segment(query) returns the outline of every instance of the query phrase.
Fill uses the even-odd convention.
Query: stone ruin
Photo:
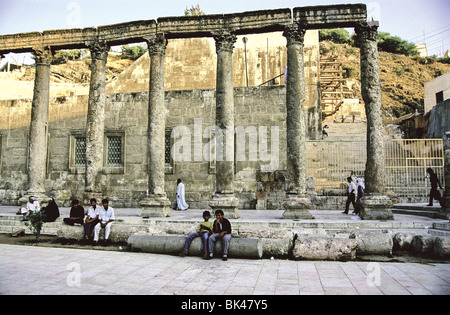
[[[365,178],[371,178],[367,182],[363,219],[392,219],[391,202],[385,195],[384,174],[383,129],[381,111],[381,92],[376,37],[379,22],[367,22],[367,10],[365,4],[348,4],[246,12],[242,13],[183,17],[169,17],[152,20],[130,22],[93,28],[54,30],[0,36],[0,56],[12,52],[33,52],[36,60],[36,72],[30,122],[26,172],[28,174],[26,192],[19,201],[25,203],[29,195],[33,195],[45,201],[49,193],[45,186],[48,164],[49,92],[50,64],[55,51],[63,49],[88,48],[92,58],[90,88],[87,104],[86,127],[86,160],[82,178],[84,185],[84,201],[93,197],[102,198],[103,194],[100,178],[104,170],[105,104],[105,72],[108,52],[111,46],[146,41],[151,59],[147,114],[143,115],[148,117],[145,144],[147,151],[146,164],[147,194],[140,196],[139,203],[142,209],[142,217],[171,216],[170,202],[166,192],[165,165],[166,110],[164,82],[164,62],[166,45],[170,40],[180,38],[211,37],[215,39],[217,58],[217,73],[215,95],[215,125],[223,129],[235,127],[235,110],[232,71],[233,50],[237,35],[280,31],[287,40],[287,82],[285,100],[286,156],[286,196],[282,204],[285,210],[284,219],[310,219],[311,202],[307,195],[305,143],[307,130],[303,105],[305,100],[304,37],[306,30],[328,28],[355,28],[361,50],[361,73],[362,91],[367,117],[367,160]],[[239,199],[235,194],[235,162],[232,158],[225,161],[216,161],[214,173],[216,195],[208,204],[213,209],[221,208],[232,218],[239,217],[238,207]],[[226,147],[233,152],[235,143],[233,139]]]

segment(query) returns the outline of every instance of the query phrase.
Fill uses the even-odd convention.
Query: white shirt
[[[115,220],[114,211],[115,210],[111,207],[107,207],[109,208],[106,210],[102,207],[99,211],[99,220],[103,223],[105,223],[111,220]]]
[[[94,206],[90,206],[87,213],[89,219],[93,219],[98,215],[99,215],[101,206],[100,208],[98,205],[97,205],[95,209],[95,211],[93,207]]]
[[[26,205],[26,209],[29,211],[33,211],[34,213],[34,211],[39,212],[40,210],[40,205],[38,201],[33,201],[35,202],[31,203],[28,201]]]
[[[354,183],[352,181],[349,185],[349,191],[347,192],[351,193],[354,192],[355,194],[356,190],[356,187]]]

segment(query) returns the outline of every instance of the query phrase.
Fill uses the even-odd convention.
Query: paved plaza
[[[112,294],[133,295],[187,295],[191,296],[210,295],[218,296],[223,295],[446,295],[450,294],[450,264],[434,263],[430,264],[378,262],[354,262],[298,261],[271,259],[254,260],[238,259],[230,259],[225,262],[219,259],[208,261],[195,257],[180,258],[176,256],[101,250],[85,250],[62,248],[50,248],[35,246],[0,245],[0,294],[5,295],[15,294],[26,295],[70,295],[74,294],[91,295],[108,295]]]

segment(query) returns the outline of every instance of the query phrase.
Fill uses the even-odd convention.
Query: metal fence
[[[400,197],[427,197],[430,189],[430,182],[425,169],[431,167],[435,172],[444,188],[444,162],[443,139],[416,139],[412,140],[394,139],[385,141],[385,158],[386,170],[385,174],[386,188],[387,193],[394,193]],[[307,146],[307,176],[316,178],[316,191],[320,194],[326,194],[326,190],[343,189],[347,177],[353,175],[359,177],[364,175],[367,154],[365,141],[308,141]]]

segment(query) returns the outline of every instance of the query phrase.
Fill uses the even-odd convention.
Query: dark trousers
[[[441,199],[441,195],[438,189],[436,188],[431,188],[430,192],[429,205],[433,205],[433,199],[434,199],[438,200],[442,207]]]
[[[348,196],[346,203],[345,213],[347,214],[349,210],[349,206],[351,202],[352,204],[354,209],[356,209],[355,195],[354,193],[350,193]]]
[[[81,224],[82,226],[83,222],[83,219],[79,219],[73,220],[70,218],[65,218],[63,219],[64,223],[65,223],[72,226],[76,223]]]
[[[85,222],[84,227],[84,236],[90,237],[92,231],[97,223],[99,223],[99,221],[98,219],[86,224]]]

